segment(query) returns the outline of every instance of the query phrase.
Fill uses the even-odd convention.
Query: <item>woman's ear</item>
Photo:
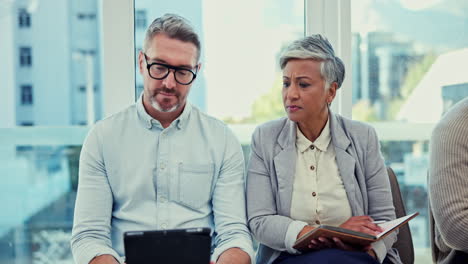
[[[332,82],[329,87],[328,89],[327,102],[328,104],[332,104],[331,103],[334,99],[336,95],[336,91],[338,88],[338,86],[336,82]]]

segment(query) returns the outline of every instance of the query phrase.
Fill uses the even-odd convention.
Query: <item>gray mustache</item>
[[[157,88],[155,92],[157,93],[161,93],[162,92],[168,94],[174,95],[178,97],[179,97],[180,94],[176,91],[172,90],[174,89],[163,88],[159,88],[158,90]]]

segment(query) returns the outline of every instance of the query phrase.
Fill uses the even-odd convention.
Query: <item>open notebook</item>
[[[378,224],[384,231],[377,235],[373,235],[369,234],[338,227],[325,225],[321,225],[312,230],[304,235],[296,241],[293,247],[298,250],[305,251],[309,250],[308,246],[311,240],[320,237],[326,237],[331,238],[336,237],[340,239],[345,243],[364,246],[372,243],[378,241],[408,222],[419,214],[418,212],[412,214],[389,221]]]

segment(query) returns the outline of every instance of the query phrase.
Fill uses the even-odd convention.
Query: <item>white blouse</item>
[[[329,122],[328,120],[319,137],[313,142],[306,138],[297,126],[296,148],[297,152],[296,170],[293,187],[291,210],[291,218],[297,220],[306,222],[312,226],[323,224],[338,226],[352,216],[351,209],[342,179],[337,166],[335,150],[333,144],[330,144],[331,140]]]

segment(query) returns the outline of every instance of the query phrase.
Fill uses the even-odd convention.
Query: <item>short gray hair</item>
[[[338,88],[342,86],[345,74],[345,68],[341,58],[336,57],[332,46],[327,39],[319,34],[308,36],[295,41],[285,48],[280,57],[279,62],[281,69],[284,69],[288,62],[293,59],[310,59],[322,62],[320,67],[321,75],[325,80],[327,88],[331,83],[336,82]]]
[[[201,47],[199,37],[192,26],[188,20],[178,15],[174,14],[166,14],[161,17],[155,19],[147,29],[146,34],[143,45],[143,51],[145,52],[148,50],[150,43],[155,36],[160,33],[166,34],[168,37],[179,40],[184,42],[188,42],[192,43],[196,46],[197,50],[197,63],[200,59]]]

